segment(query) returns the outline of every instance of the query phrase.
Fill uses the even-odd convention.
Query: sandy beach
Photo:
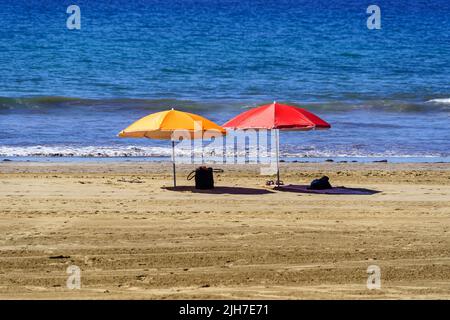
[[[332,163],[282,163],[283,180],[288,183],[305,184],[325,174],[329,176],[333,185],[373,189],[381,192],[371,195],[322,195],[275,191],[263,185],[267,177],[259,176],[257,166],[216,166],[226,171],[215,176],[217,188],[213,191],[195,191],[185,177],[193,166],[180,166],[178,176],[180,188],[170,190],[171,180],[170,163],[35,163],[1,162],[0,171],[0,298],[39,299],[123,299],[196,299],[200,298],[231,299],[364,299],[450,299],[450,164]],[[381,268],[381,290],[367,290],[367,267],[375,264]],[[69,290],[66,286],[68,265],[77,265],[81,270],[81,289]]]

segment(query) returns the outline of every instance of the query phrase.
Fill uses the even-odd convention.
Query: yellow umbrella
[[[175,139],[178,135],[184,138],[194,139],[203,137],[204,132],[216,132],[221,135],[226,135],[225,129],[211,121],[205,118],[195,114],[174,110],[170,110],[164,111],[151,114],[138,120],[119,133],[119,137],[160,139],[171,140],[172,144],[173,181],[176,187],[175,164]]]

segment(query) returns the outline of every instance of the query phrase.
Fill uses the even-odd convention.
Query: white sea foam
[[[159,147],[137,147],[131,146],[127,147],[101,146],[86,146],[82,147],[76,146],[42,146],[39,145],[35,146],[22,146],[18,147],[14,146],[0,146],[0,156],[7,157],[25,157],[29,156],[36,157],[42,156],[43,157],[121,157],[136,156],[134,157],[145,156],[153,157],[162,156],[170,156],[171,152],[170,149]]]
[[[165,157],[171,157],[172,151],[170,147],[142,146],[41,146],[0,146],[0,157],[70,157],[103,158],[144,157],[154,158]],[[364,150],[350,149],[343,150],[312,147],[306,150],[299,150],[294,152],[281,149],[281,156],[285,158],[325,158],[348,157],[356,158],[371,157],[439,157],[446,156],[441,154],[427,153],[408,154],[390,150],[382,152],[372,152]],[[259,152],[255,147],[248,150],[240,149],[234,150],[218,148],[212,148],[206,147],[202,150],[201,148],[190,149],[176,147],[176,159],[190,159],[193,155],[197,159],[203,156],[206,159],[217,159],[214,161],[219,161],[224,157],[228,157],[228,161],[235,156],[241,158],[245,157],[255,159],[258,155],[261,160],[266,161],[275,156],[275,152],[266,151],[264,147],[260,147]]]
[[[445,104],[445,105],[449,104],[450,106],[450,98],[439,98],[435,99],[432,99],[427,101],[427,103],[441,104]]]
[[[169,147],[157,147],[153,146],[149,147],[137,146],[44,146],[38,145],[36,146],[0,146],[0,157],[171,157],[173,150]],[[222,148],[214,148],[206,147],[202,149],[198,147],[194,149],[180,147],[176,146],[176,156],[180,157],[201,156],[202,154],[205,156],[242,156],[256,156],[257,152],[256,148],[246,151],[242,149],[234,151],[227,149],[224,153]],[[261,146],[258,153],[262,154],[265,153],[265,149]]]

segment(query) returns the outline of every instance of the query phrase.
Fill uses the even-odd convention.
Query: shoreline
[[[139,162],[150,163],[158,162],[162,163],[171,161],[171,156],[122,156],[118,157],[114,156],[10,156],[0,156],[0,164],[10,162],[20,163],[24,162],[31,163],[116,163],[130,162],[137,163]],[[433,156],[425,157],[412,157],[408,156],[400,157],[355,157],[339,156],[337,157],[281,157],[279,162],[290,163],[384,163],[429,163],[450,163],[450,157],[437,157]],[[221,161],[217,160],[216,161],[207,159],[204,165],[213,164],[222,165]],[[178,157],[178,162],[186,164],[199,165],[201,163],[188,163],[185,158]],[[256,161],[252,159],[245,164],[256,165]],[[262,165],[267,164],[263,162]]]

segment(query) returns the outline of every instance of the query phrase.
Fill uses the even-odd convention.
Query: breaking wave
[[[36,97],[11,98],[9,97],[0,97],[0,110],[18,110],[37,109],[50,110],[54,108],[87,107],[113,107],[116,109],[128,109],[159,110],[166,109],[170,107],[177,108],[182,108],[186,110],[198,110],[221,107],[219,103],[199,102],[190,100],[168,99],[150,99],[128,98],[95,99],[53,96],[38,96]]]
[[[164,99],[116,98],[103,99],[66,97],[58,96],[39,96],[35,97],[22,97],[18,98],[10,97],[0,97],[0,111],[5,110],[18,111],[31,109],[34,111],[61,108],[86,107],[123,109],[126,110],[142,110],[157,111],[173,107],[188,111],[216,111],[221,109],[230,110],[255,107],[260,104],[268,103],[271,101],[254,101],[231,99],[233,100],[204,100],[200,101],[176,99]],[[401,100],[397,95],[393,96],[376,98],[372,97],[356,96],[348,96],[335,98],[317,96],[313,99],[306,99],[302,101],[278,101],[309,108],[309,109],[319,111],[347,111],[364,110],[390,112],[432,112],[447,111],[450,104],[450,98],[438,98],[429,100],[425,99],[421,100],[411,97],[403,97]]]
[[[160,158],[171,157],[172,151],[170,147],[161,147],[151,146],[147,147],[137,146],[85,146],[81,147],[75,146],[30,146],[24,147],[4,146],[0,146],[0,157],[75,157],[98,158],[118,158],[137,157]],[[381,152],[373,152],[356,149],[348,149],[340,148],[334,149],[309,147],[302,150],[294,151],[281,148],[281,156],[284,158],[307,158],[366,157],[416,157],[420,158],[435,157],[448,157],[450,154],[431,152],[425,152],[407,153],[394,150],[388,150]],[[201,147],[193,150],[186,148],[182,148],[176,147],[176,157],[179,158],[195,156],[199,157],[203,154],[205,159],[225,156],[230,157],[236,156],[241,157],[247,156],[255,158],[258,154],[262,157],[267,156],[273,157],[275,155],[274,151],[266,150],[260,146],[259,151],[255,148],[232,150],[228,149],[223,152],[223,149],[205,147],[202,152]]]
[[[441,104],[446,105],[450,105],[450,98],[440,98],[436,99],[432,99],[427,101],[428,103]]]

